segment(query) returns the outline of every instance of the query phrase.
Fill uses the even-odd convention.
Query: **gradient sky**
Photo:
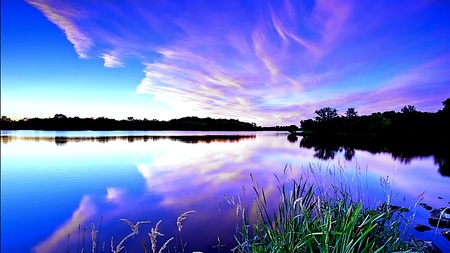
[[[412,104],[420,111],[435,112],[443,107],[441,102],[450,97],[450,1],[444,0],[351,1],[311,0],[188,0],[184,1],[144,0],[101,1],[97,0],[1,0],[1,114],[12,118],[51,117],[58,112],[71,117],[106,117],[120,119],[129,117],[165,120],[187,116],[222,118],[234,118],[264,126],[291,124],[298,124],[300,120],[313,117],[314,110],[327,106],[334,107],[342,115],[348,107],[355,107],[360,115],[391,110],[398,111],[405,105]]]

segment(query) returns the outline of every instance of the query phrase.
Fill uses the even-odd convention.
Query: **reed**
[[[234,252],[254,253],[259,252],[389,252],[409,252],[410,246],[404,239],[408,234],[402,234],[401,226],[412,221],[405,218],[406,208],[400,208],[390,204],[390,199],[378,208],[370,208],[361,197],[361,190],[355,188],[353,183],[345,180],[343,171],[329,169],[325,171],[337,180],[327,180],[327,187],[317,179],[318,175],[317,170],[310,170],[295,179],[291,179],[283,182],[277,177],[279,198],[274,208],[268,201],[265,191],[252,176],[253,188],[256,195],[257,215],[255,222],[249,222],[250,216],[241,205],[237,206],[241,211],[241,225],[236,238],[238,246],[234,248]],[[289,169],[285,168],[284,176]]]
[[[395,206],[390,203],[395,196],[390,187],[392,183],[388,177],[380,177],[380,185],[384,188],[385,202],[372,208],[368,198],[367,183],[361,170],[358,166],[354,175],[349,175],[342,166],[329,168],[315,167],[311,165],[299,174],[292,173],[292,169],[286,166],[281,177],[275,175],[277,186],[278,199],[274,203],[270,201],[264,189],[251,174],[252,186],[255,195],[256,217],[253,217],[241,200],[240,196],[225,197],[228,203],[233,206],[237,220],[235,237],[237,246],[230,251],[238,253],[288,252],[332,253],[393,252],[424,252],[426,245],[423,241],[417,240],[411,236],[410,230],[415,214],[415,209],[423,198],[421,194],[412,207],[412,215],[407,208]],[[185,253],[187,243],[183,241],[182,235],[183,221],[195,211],[187,211],[179,216],[176,221],[177,229],[175,235],[169,238],[158,248],[158,238],[164,236],[159,227],[162,221],[158,221],[148,234],[151,247],[147,247],[145,240],[141,240],[143,252],[162,253],[166,252]],[[119,220],[127,223],[131,229],[131,233],[126,236],[115,246],[113,237],[111,240],[111,252],[142,252],[124,248],[127,240],[139,234],[139,227],[150,221],[140,221],[134,224],[126,219]],[[97,250],[99,232],[92,223],[91,227],[92,253]],[[78,232],[77,252],[81,252],[85,252],[84,245],[86,226],[83,231],[81,251],[79,251],[81,228],[79,225]],[[217,236],[218,243],[217,247],[212,247],[220,253],[225,247]],[[175,239],[175,245],[172,252],[168,247]],[[70,234],[69,236],[67,252],[70,252]],[[101,250],[105,253],[105,242]]]
[[[131,233],[127,234],[115,247],[114,238],[115,237],[111,237],[110,244],[110,250],[112,253],[129,252],[134,252],[130,249],[126,249],[125,244],[130,238],[134,238],[135,235],[139,235],[139,227],[145,224],[151,223],[148,221],[138,221],[135,225],[127,219],[120,219],[119,221],[123,222],[129,225],[131,229]],[[159,226],[162,220],[160,220],[156,223],[155,227],[150,229],[150,233],[148,235],[150,239],[151,251],[153,253],[162,253],[166,250],[169,245],[176,237],[171,237],[165,241],[158,251],[157,238],[165,235],[159,231]],[[191,214],[196,211],[189,211],[180,215],[177,219],[178,237],[180,241],[180,247],[174,246],[175,252],[179,252],[184,253],[185,249],[186,243],[183,244],[181,233],[183,227],[182,222]],[[99,235],[103,216],[100,221],[100,226],[98,231],[93,223],[91,225],[91,253],[98,252]],[[78,233],[78,242],[76,252],[79,253],[83,253],[87,252],[84,245],[86,229],[84,226],[83,237],[83,242],[80,249],[80,239],[81,227],[79,224]],[[141,241],[143,252],[147,253],[148,251],[146,243],[143,238]],[[67,239],[67,248],[66,252],[70,253],[70,234],[68,234]],[[105,247],[106,245],[104,241],[101,248],[102,252],[105,252]]]

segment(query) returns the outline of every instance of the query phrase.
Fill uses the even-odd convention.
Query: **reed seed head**
[[[188,215],[195,212],[196,211],[190,210],[192,211],[188,211],[180,215],[177,220],[177,226],[179,231],[181,232],[183,226],[182,226],[181,222],[186,219]]]

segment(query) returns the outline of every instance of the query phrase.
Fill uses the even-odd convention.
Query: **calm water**
[[[238,199],[251,211],[253,198],[251,175],[264,187],[269,197],[276,194],[276,181],[274,174],[281,175],[287,163],[295,175],[307,170],[324,171],[331,168],[342,168],[349,181],[359,173],[372,205],[383,202],[386,191],[380,184],[380,178],[389,178],[394,202],[404,206],[412,206],[420,194],[424,192],[424,202],[434,207],[450,206],[450,177],[442,176],[432,156],[413,159],[407,163],[395,159],[388,153],[371,154],[365,151],[355,150],[353,158],[346,161],[344,151],[336,153],[333,159],[325,160],[317,158],[317,150],[299,147],[300,140],[288,142],[286,134],[270,132],[163,132],[111,131],[105,132],[83,131],[79,132],[37,131],[2,131],[1,158],[1,252],[64,252],[68,246],[68,234],[70,234],[70,250],[75,253],[83,244],[83,228],[87,227],[84,245],[90,251],[91,222],[99,229],[100,220],[103,216],[99,237],[99,253],[105,241],[105,252],[110,252],[110,242],[113,235],[115,245],[130,232],[128,225],[118,220],[125,217],[132,222],[148,220],[152,223],[141,226],[139,237],[130,240],[126,246],[132,252],[142,252],[141,237],[149,246],[148,231],[161,219],[160,231],[166,235],[158,240],[159,246],[168,238],[177,234],[176,218],[185,211],[196,210],[183,222],[182,239],[186,246],[186,252],[197,250],[205,252],[218,252],[212,247],[220,242],[229,246],[222,252],[228,252],[235,244],[233,239],[236,223],[234,208],[227,203],[224,195]],[[434,228],[428,232],[413,232],[416,238],[432,240],[445,252],[450,252],[450,243]],[[416,210],[415,223],[427,224],[428,211],[419,206]]]

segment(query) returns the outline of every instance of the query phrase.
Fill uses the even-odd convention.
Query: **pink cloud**
[[[348,1],[316,1],[310,6],[298,1],[262,2],[250,8],[245,4],[237,2],[228,2],[177,4],[159,2],[151,7],[135,2],[124,8],[112,3],[91,8],[76,2],[53,3],[42,0],[28,0],[30,4],[42,11],[46,17],[64,31],[80,57],[86,57],[90,53],[103,59],[105,68],[126,66],[126,59],[137,59],[144,64],[144,76],[136,89],[136,94],[149,94],[155,103],[175,117],[188,115],[230,117],[263,124],[281,120],[279,124],[290,123],[289,117],[308,115],[325,104],[345,107],[368,104],[365,108],[387,108],[411,99],[410,103],[426,103],[416,93],[407,91],[421,88],[415,84],[430,84],[426,79],[442,79],[440,71],[430,68],[425,71],[404,74],[402,69],[407,68],[397,54],[403,44],[370,34],[383,28],[385,18],[392,22],[396,20],[391,13],[380,12],[380,5]],[[377,65],[384,64],[381,59],[401,65],[393,67],[389,74],[376,70]],[[375,14],[366,16],[362,11],[371,7],[384,18],[377,19]],[[401,99],[390,96],[401,92],[405,95]],[[353,23],[358,18],[362,18],[363,24]],[[368,81],[361,85],[354,85],[359,80]],[[393,10],[402,11],[402,7],[396,6]],[[300,111],[315,107],[311,112]],[[434,66],[444,66],[442,62]]]

